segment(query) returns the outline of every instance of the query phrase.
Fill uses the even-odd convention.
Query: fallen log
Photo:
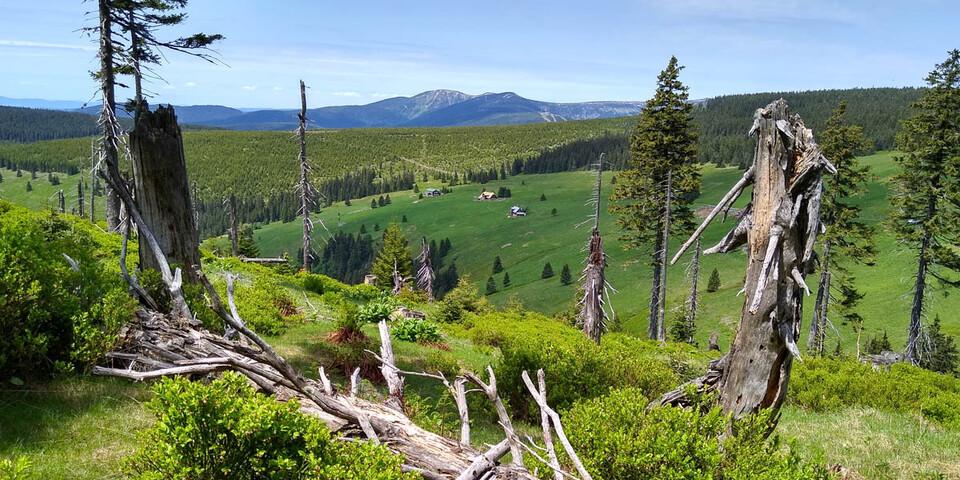
[[[239,323],[232,326],[245,336],[250,333],[252,346],[242,342],[230,340],[196,326],[185,326],[164,314],[143,309],[120,331],[121,348],[107,357],[107,365],[93,368],[94,375],[109,375],[141,381],[172,375],[201,376],[225,370],[237,371],[247,377],[263,391],[282,401],[297,400],[304,413],[317,417],[333,431],[350,435],[364,432],[366,426],[380,442],[404,457],[407,466],[429,478],[444,479],[502,478],[531,479],[537,478],[523,469],[495,464],[510,448],[483,453],[456,440],[446,438],[423,429],[415,424],[399,410],[349,395],[325,393],[322,382],[301,377],[275,352],[256,347],[262,340]],[[481,476],[462,476],[472,466]]]

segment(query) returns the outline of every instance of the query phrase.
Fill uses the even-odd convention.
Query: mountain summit
[[[491,93],[472,95],[454,90],[440,89],[423,92],[410,97],[394,97],[363,105],[334,106],[309,109],[307,113],[311,126],[315,128],[337,128],[492,125],[546,122],[600,118],[634,115],[640,111],[643,103],[629,101],[615,102],[552,103],[528,99],[513,92]],[[226,117],[193,122],[199,124],[239,130],[269,130],[292,129],[297,125],[296,110],[259,110]]]

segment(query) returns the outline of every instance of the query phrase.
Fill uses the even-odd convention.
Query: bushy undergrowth
[[[384,447],[365,442],[336,441],[320,420],[299,413],[296,401],[281,403],[269,397],[258,394],[238,374],[229,373],[208,385],[181,379],[166,379],[157,384],[148,407],[157,416],[157,424],[143,433],[143,448],[127,460],[126,469],[136,478],[144,480],[177,479],[271,479],[374,480],[415,479],[416,475],[400,473],[402,458],[391,453]]]
[[[576,403],[564,416],[565,430],[581,460],[593,476],[607,480],[660,479],[665,480],[696,479],[725,480],[742,479],[787,480],[828,479],[828,475],[819,462],[806,463],[790,449],[783,449],[777,438],[767,439],[768,415],[761,414],[736,423],[732,435],[723,435],[729,422],[719,407],[689,409],[666,407],[646,410],[647,398],[641,389],[628,388],[612,391],[605,396]]]
[[[816,411],[836,410],[849,406],[865,406],[887,411],[918,414],[948,427],[960,429],[960,378],[936,373],[906,364],[895,364],[888,370],[875,370],[869,365],[849,360],[825,358],[814,358],[795,365],[791,377],[787,399],[792,404]]]
[[[647,398],[655,398],[703,369],[709,357],[688,346],[673,344],[662,346],[656,343],[616,334],[605,335],[600,346],[587,339],[581,332],[558,321],[533,313],[502,312],[489,314],[473,319],[472,337],[476,343],[499,347],[503,357],[495,369],[501,395],[507,398],[516,413],[529,417],[536,413],[536,408],[521,379],[521,372],[525,370],[532,374],[541,367],[545,370],[548,387],[548,401],[556,408],[568,408],[576,401],[605,395],[610,388],[633,387],[640,389]]]
[[[436,343],[442,340],[441,333],[439,327],[435,324],[426,320],[415,318],[399,320],[391,325],[391,331],[394,337],[400,340],[423,343]]]
[[[343,297],[355,301],[370,301],[382,295],[382,291],[375,286],[362,284],[354,285],[349,285],[327,276],[323,275],[301,273],[298,276],[304,289],[320,295],[327,293],[339,294]]]
[[[468,276],[464,276],[459,279],[457,286],[445,295],[438,305],[435,316],[435,319],[440,322],[451,323],[459,323],[463,321],[468,313],[479,314],[485,313],[490,311],[491,307],[487,299],[481,296],[476,288],[471,282]]]
[[[119,276],[116,261],[119,241],[74,217],[29,211],[0,201],[0,332],[0,376],[86,367],[114,344],[118,328],[131,317],[136,306],[130,299]],[[73,269],[64,254],[76,261],[77,268]]]

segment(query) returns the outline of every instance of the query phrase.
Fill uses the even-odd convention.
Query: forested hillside
[[[28,108],[0,106],[0,142],[32,142],[62,138],[80,137],[94,135],[97,131],[97,118],[80,113]]]
[[[388,128],[309,131],[307,148],[316,182],[327,203],[406,189],[426,179],[440,179],[453,184],[466,182],[479,183],[521,173],[550,173],[583,169],[603,152],[609,169],[621,169],[629,159],[628,137],[635,121],[634,117],[508,126],[430,128]],[[224,231],[226,217],[221,206],[222,198],[231,191],[239,197],[238,213],[243,222],[261,222],[292,219],[297,209],[293,188],[296,177],[296,144],[287,132],[186,131],[184,144],[190,177],[196,182],[202,204],[201,232],[212,235]],[[817,132],[822,126],[830,111],[840,100],[847,100],[849,121],[863,126],[867,137],[880,149],[891,147],[899,121],[903,119],[920,90],[886,88],[766,93],[718,97],[705,102],[694,110],[700,130],[700,158],[702,162],[741,166],[751,158],[753,146],[743,127],[749,125],[755,108],[781,96],[787,99]],[[25,144],[0,144],[0,167],[45,172],[49,170],[74,173],[89,165],[91,138],[75,138]]]
[[[910,104],[919,98],[921,88],[864,88],[843,90],[827,90],[800,92],[777,92],[722,96],[710,99],[699,105],[695,111],[695,116],[700,132],[700,158],[702,162],[744,167],[752,158],[755,141],[746,136],[745,126],[750,126],[755,109],[778,98],[784,98],[795,112],[800,114],[807,125],[817,132],[822,130],[827,119],[842,99],[848,103],[847,116],[849,123],[863,127],[866,138],[873,143],[875,150],[887,150],[893,148],[900,122],[908,117]]]

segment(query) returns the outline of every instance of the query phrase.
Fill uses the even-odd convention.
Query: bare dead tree
[[[818,263],[820,264],[820,275],[816,300],[812,319],[808,335],[808,350],[817,355],[822,355],[824,351],[827,325],[828,321],[828,311],[830,300],[830,293],[829,288],[831,277],[830,265],[829,261],[831,247],[829,242],[824,242],[821,256]]]
[[[655,332],[656,336],[651,336],[651,338],[656,338],[662,342],[666,342],[666,323],[665,319],[667,284],[667,263],[669,244],[671,213],[671,208],[673,200],[673,196],[672,171],[668,170],[666,175],[665,190],[662,221],[662,235],[663,241],[660,247],[658,263],[661,269],[659,280],[655,286],[658,290],[657,295],[658,299],[656,317],[656,324],[650,326],[651,334]]]
[[[698,238],[695,244],[694,251],[694,255],[689,267],[688,273],[690,278],[690,292],[689,292],[684,320],[687,328],[685,330],[688,334],[688,338],[682,339],[688,343],[694,344],[693,332],[695,332],[696,316],[699,304],[698,299],[698,284],[700,268],[700,259],[702,251],[701,244],[701,239]]]
[[[65,197],[64,193],[62,189],[59,189],[57,193],[58,199],[58,209],[61,214],[65,213]]]
[[[602,197],[601,193],[602,181],[603,159],[602,153],[598,162],[594,193],[591,199],[595,208],[593,215],[593,226],[587,248],[588,253],[584,270],[581,278],[583,291],[583,296],[579,303],[580,310],[577,317],[577,321],[586,336],[599,344],[603,333],[606,329],[608,317],[605,308],[604,295],[607,287],[605,268],[607,264],[607,258],[603,248],[603,240],[600,233],[599,226]]]
[[[223,203],[228,215],[228,231],[227,231],[231,247],[231,255],[235,257],[239,256],[239,229],[238,222],[236,196],[232,192],[228,197],[224,199]]]
[[[114,46],[112,8],[110,0],[98,0],[99,31],[99,53],[100,69],[98,73],[102,103],[100,116],[98,122],[102,129],[100,143],[100,156],[105,158],[107,163],[118,164],[118,147],[120,140],[118,136],[120,132],[115,123],[116,106],[114,90],[115,84]],[[115,230],[119,227],[120,208],[121,200],[109,181],[106,190],[106,211],[107,225],[110,232]]]
[[[418,268],[416,276],[416,283],[418,288],[426,293],[429,301],[434,301],[433,284],[435,277],[435,273],[432,266],[431,254],[427,240],[424,236],[421,240],[421,252],[417,259],[418,263]]]
[[[77,189],[77,194],[78,200],[77,198],[78,208],[78,214],[82,219],[84,216],[84,201],[83,182],[82,178],[78,180]]]
[[[314,207],[317,194],[309,179],[311,168],[308,161],[306,151],[306,124],[307,126],[305,84],[301,79],[300,84],[301,108],[298,115],[299,123],[297,131],[297,135],[299,142],[299,157],[300,177],[297,189],[300,195],[301,204],[299,213],[302,217],[303,225],[302,247],[303,251],[303,267],[306,272],[311,272],[312,248],[311,235],[313,224],[310,218],[310,210]]]
[[[715,216],[730,205],[749,183],[753,182],[752,201],[735,228],[716,245],[703,253],[728,252],[746,243],[749,256],[745,288],[746,295],[739,326],[728,355],[712,363],[706,375],[691,382],[698,390],[719,390],[721,407],[736,419],[766,408],[777,410],[785,399],[793,357],[800,358],[796,342],[799,333],[802,310],[802,296],[807,290],[804,278],[813,268],[813,250],[817,235],[822,227],[819,210],[822,190],[822,171],[837,172],[814,141],[813,134],[798,115],[790,113],[784,100],[780,99],[756,111],[750,135],[756,135],[758,144],[753,165],[707,217],[698,229],[676,254],[674,261],[692,244]],[[685,386],[664,396],[659,403],[683,404]]]

